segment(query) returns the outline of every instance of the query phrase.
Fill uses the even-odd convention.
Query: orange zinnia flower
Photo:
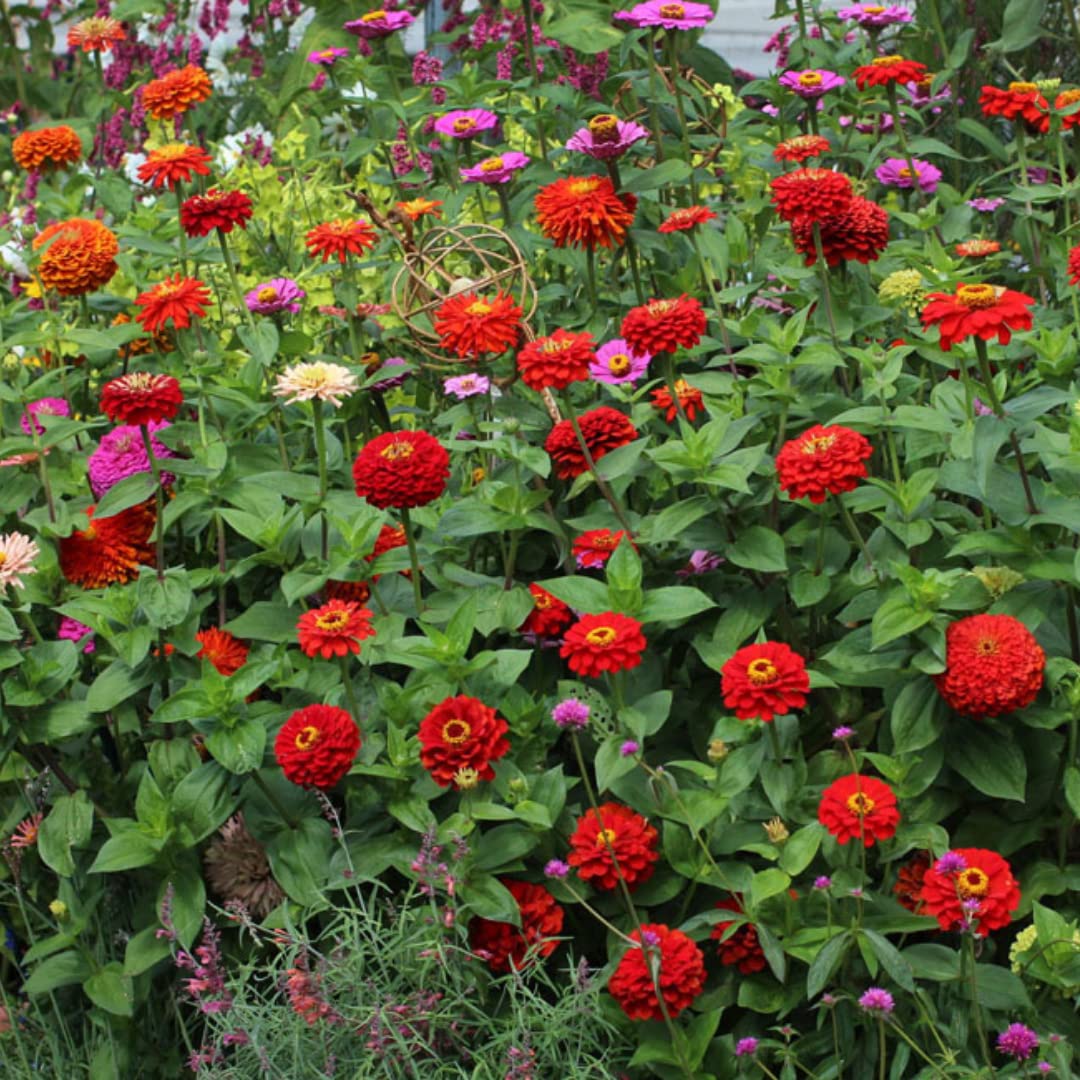
[[[475,359],[488,354],[499,355],[517,343],[522,309],[515,304],[512,296],[499,292],[492,298],[483,297],[474,292],[460,293],[450,297],[442,303],[435,313],[434,327],[440,338],[440,346],[457,357]]]
[[[118,270],[114,258],[119,249],[116,234],[95,219],[74,218],[50,225],[33,240],[32,246],[35,251],[47,245],[41,256],[39,274],[44,285],[66,296],[83,295],[96,290],[108,282]]]
[[[420,197],[411,200],[396,202],[396,210],[415,221],[426,215],[441,217],[441,212],[440,208],[443,204],[442,200],[431,200]]]
[[[360,640],[376,634],[370,623],[372,612],[356,603],[342,600],[331,600],[325,604],[302,615],[298,621],[297,628],[298,638],[301,649],[309,657],[321,656],[326,659],[360,653]]]
[[[69,125],[60,125],[21,132],[12,142],[12,154],[17,164],[28,171],[62,167],[78,162],[82,155],[82,144],[78,135]]]
[[[138,169],[138,177],[140,181],[155,187],[167,186],[171,191],[178,182],[190,182],[193,175],[209,175],[211,158],[208,152],[201,148],[183,143],[171,143],[150,151],[145,162]]]
[[[715,212],[703,206],[695,205],[673,210],[658,227],[658,232],[665,234],[681,231],[687,231],[718,217]]]
[[[229,632],[215,627],[197,632],[195,636],[201,647],[196,656],[201,659],[208,659],[218,673],[227,677],[232,675],[244,665],[248,657],[249,647]]]
[[[545,236],[554,241],[556,247],[571,246],[589,249],[621,246],[633,221],[636,207],[636,196],[617,194],[610,178],[594,176],[563,178],[540,189],[534,200],[539,223]]]
[[[109,52],[115,43],[126,39],[126,34],[120,20],[107,16],[95,16],[80,20],[68,29],[67,42],[69,49],[81,48],[84,53],[97,51]]]
[[[212,83],[208,74],[198,65],[187,65],[147,84],[143,89],[142,101],[147,113],[156,120],[169,119],[182,115],[197,104],[208,99],[212,92]]]
[[[75,531],[59,540],[59,561],[61,570],[67,580],[86,589],[92,589],[129,582],[138,576],[140,565],[151,565],[154,560],[154,551],[150,539],[157,518],[152,499],[105,518],[95,518],[93,505],[87,511],[89,523],[86,529]]]
[[[652,404],[660,412],[668,423],[672,423],[678,413],[678,405],[681,406],[687,420],[693,423],[699,411],[704,412],[704,406],[702,392],[689,384],[683,379],[678,379],[674,385],[678,398],[677,406],[667,386],[651,390]]]
[[[963,257],[980,257],[996,253],[1002,249],[999,241],[978,238],[956,244],[954,250],[956,255]]]
[[[1005,89],[987,85],[982,86],[979,102],[984,115],[1001,117],[1013,121],[1021,118],[1030,130],[1044,134],[1050,130],[1049,104],[1041,93],[1037,84],[1028,82],[1013,82]]]
[[[776,161],[793,161],[800,164],[811,158],[818,157],[830,151],[830,145],[827,139],[821,136],[812,134],[796,136],[779,143],[773,152],[773,156]]]
[[[316,226],[306,233],[305,242],[311,255],[321,255],[324,263],[335,257],[343,264],[347,261],[349,255],[358,255],[375,246],[377,234],[369,223],[361,219],[337,219]]]
[[[177,329],[189,328],[192,316],[202,317],[206,314],[205,306],[210,300],[210,292],[201,280],[182,276],[178,272],[173,278],[169,277],[136,297],[136,303],[139,308],[136,318],[147,332],[158,331],[171,319]]]

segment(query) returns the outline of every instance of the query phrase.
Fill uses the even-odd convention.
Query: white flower
[[[12,584],[15,588],[22,588],[23,584],[20,575],[30,575],[38,572],[32,563],[40,554],[37,543],[24,534],[15,532],[0,536],[0,589]]]
[[[278,375],[274,395],[285,399],[288,404],[315,399],[328,402],[337,407],[357,389],[357,377],[344,366],[322,362],[297,364]]]

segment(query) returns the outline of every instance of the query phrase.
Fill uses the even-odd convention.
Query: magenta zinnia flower
[[[940,170],[928,162],[913,158],[910,167],[906,159],[890,158],[875,170],[876,178],[883,184],[903,189],[911,189],[917,180],[918,186],[923,192],[930,193],[934,192],[942,175]],[[915,170],[916,175],[913,179],[911,174],[911,165]]]
[[[911,11],[899,5],[879,5],[857,4],[837,11],[839,19],[857,22],[859,26],[869,29],[880,29],[900,23],[909,23],[913,20]]]
[[[473,138],[496,127],[499,118],[493,113],[483,109],[471,109],[467,110],[454,110],[438,118],[434,123],[434,130],[440,134],[460,139]]]
[[[57,633],[58,639],[73,641],[77,646],[85,640],[82,650],[84,654],[89,654],[95,651],[94,631],[88,626],[68,616],[62,616]]]
[[[299,301],[307,295],[294,280],[287,278],[277,278],[258,285],[245,296],[246,305],[250,311],[259,314],[272,314],[284,311],[295,313],[300,310]]]
[[[31,435],[31,418],[34,418],[33,427],[37,434],[42,434],[45,429],[35,418],[41,415],[50,416],[69,417],[71,413],[70,407],[67,401],[61,398],[47,397],[28,403],[20,421],[22,429],[27,435]]]
[[[308,62],[326,67],[332,67],[338,60],[350,55],[349,50],[335,47],[330,47],[312,52],[307,57]]]
[[[88,462],[89,479],[95,498],[100,499],[102,495],[122,480],[137,473],[152,472],[140,429],[137,425],[120,425],[103,435],[98,446],[90,456]],[[165,421],[156,421],[149,424],[154,455],[159,460],[176,456],[174,452],[155,438],[154,434],[171,426]],[[168,487],[176,480],[173,474],[163,471],[161,475],[162,486]]]
[[[646,0],[646,2],[637,4],[629,11],[615,12],[613,18],[637,28],[658,26],[670,30],[686,30],[702,28],[713,18],[714,11],[708,4],[692,2],[665,2],[665,0]]]
[[[484,160],[474,167],[460,169],[460,174],[463,181],[491,184],[505,184],[512,180],[516,172],[527,166],[531,159],[523,153],[511,151]]]
[[[566,143],[566,149],[583,153],[597,160],[609,160],[623,156],[633,144],[649,135],[649,130],[636,122],[621,120],[611,114],[601,114],[590,119],[585,127],[578,130]]]
[[[357,19],[344,24],[344,29],[366,40],[380,39],[408,27],[415,21],[415,17],[406,11],[376,9]]]
[[[652,358],[651,354],[636,354],[623,338],[611,340],[596,350],[595,359],[589,363],[589,373],[596,381],[611,385],[616,385],[634,382],[645,374]]]
[[[825,69],[811,69],[802,71],[787,71],[779,79],[780,85],[807,99],[817,98],[830,91],[845,85],[846,80],[835,72]]]

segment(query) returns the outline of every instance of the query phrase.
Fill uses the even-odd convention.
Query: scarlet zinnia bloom
[[[1010,923],[1012,913],[1020,905],[1021,891],[1008,862],[996,852],[975,848],[960,848],[949,853],[963,869],[952,869],[942,873],[933,865],[926,871],[921,896],[923,913],[936,917],[942,930],[956,930],[969,921],[978,935],[983,936]]]
[[[498,355],[517,344],[522,309],[514,303],[513,297],[500,291],[492,298],[483,297],[474,292],[459,293],[446,299],[436,311],[434,327],[440,338],[440,346],[456,357],[476,359],[487,354]]]
[[[999,116],[1014,122],[1019,117],[1032,131],[1043,133],[1049,131],[1050,121],[1048,102],[1035,83],[1023,82],[1011,82],[1007,89],[984,85],[980,94],[979,103],[985,116]]]
[[[733,924],[733,919],[714,923],[710,937],[718,942],[717,952],[722,964],[726,966],[736,966],[741,974],[752,974],[763,970],[766,966],[766,960],[758,938],[756,927],[750,923],[743,923],[730,936],[724,937],[727,931]],[[734,896],[716,903],[715,908],[742,914],[744,910],[738,899]]]
[[[774,717],[805,706],[810,687],[805,661],[785,643],[767,641],[742,647],[724,664],[721,673],[721,686],[725,707],[734,710],[738,719],[758,718],[766,722],[772,721]]]
[[[645,818],[628,807],[614,802],[608,802],[588,811],[577,821],[575,830],[570,839],[571,851],[567,860],[570,866],[576,868],[581,879],[601,890],[613,890],[619,885],[619,873],[631,891],[652,876],[659,857],[657,848],[658,832]]]
[[[243,229],[254,213],[252,200],[241,191],[222,191],[213,187],[204,195],[193,195],[184,200],[180,208],[181,225],[189,237],[205,236],[215,229],[227,234],[238,226]]]
[[[1068,256],[1067,268],[1070,283],[1074,285],[1080,284],[1080,244],[1070,249]]]
[[[865,264],[877,260],[889,241],[889,224],[887,211],[876,203],[861,197],[854,197],[842,211],[821,221],[819,225],[822,247],[827,265],[835,266],[844,261],[857,261]],[[812,267],[817,261],[817,252],[813,234],[813,220],[801,216],[792,222],[792,238],[796,250],[805,256],[805,264]]]
[[[963,257],[980,257],[996,253],[1002,249],[998,241],[988,239],[978,238],[956,244],[954,250],[957,255]]]
[[[1080,88],[1074,88],[1059,93],[1055,100],[1054,106],[1058,111],[1077,104],[1080,100]],[[1061,117],[1063,130],[1067,130],[1080,124],[1080,111],[1076,111]]]
[[[939,692],[949,706],[958,713],[978,717],[991,717],[1023,709],[1034,701],[1043,682],[1045,654],[1030,631],[1016,617],[1000,614],[978,614],[951,622],[946,631],[946,671],[934,677]]]
[[[137,173],[140,181],[157,188],[165,186],[173,190],[178,182],[189,183],[194,175],[209,175],[211,158],[208,152],[199,147],[183,143],[171,143],[150,151],[145,162],[139,166]]]
[[[949,351],[954,344],[974,335],[988,342],[996,336],[1000,344],[1008,344],[1011,339],[1011,330],[1029,330],[1032,326],[1032,315],[1029,309],[1036,301],[1031,296],[1001,287],[987,284],[961,284],[954,295],[943,293],[931,293],[921,315],[924,329],[938,325],[942,350]]]
[[[142,372],[135,372],[109,381],[103,386],[101,394],[101,409],[110,420],[118,424],[142,425],[174,419],[183,400],[183,396],[178,380],[172,376]]]
[[[151,500],[126,509],[111,517],[95,518],[93,505],[88,510],[89,525],[83,530],[78,530],[59,540],[59,561],[61,570],[67,580],[86,589],[94,589],[129,582],[138,576],[140,565],[151,565],[154,560],[154,551],[150,539],[156,520],[154,505]]]
[[[62,168],[67,165],[77,163],[82,155],[82,143],[76,132],[69,125],[60,125],[22,132],[14,138],[11,149],[15,162],[26,171],[38,171],[51,168]]]
[[[83,295],[92,292],[106,284],[117,271],[115,257],[119,249],[116,235],[99,221],[92,219],[73,218],[67,221],[51,224],[33,239],[32,248],[36,251],[47,245],[41,255],[39,272],[43,285],[65,296]]]
[[[121,22],[109,16],[93,16],[78,21],[68,29],[67,43],[70,50],[81,48],[84,53],[98,52],[109,52],[115,43],[126,39],[126,34]]]
[[[577,381],[586,381],[589,377],[589,364],[595,361],[595,341],[589,332],[571,332],[558,328],[553,334],[528,343],[518,352],[517,365],[523,382],[533,390],[553,389],[560,390]]]
[[[655,355],[659,353],[674,353],[679,347],[692,348],[697,345],[706,328],[705,314],[698,300],[684,294],[675,299],[651,299],[647,304],[632,308],[622,320],[621,335],[633,352],[642,355]]]
[[[895,833],[900,817],[894,792],[886,783],[873,777],[852,774],[837,779],[824,790],[819,805],[818,820],[841,845],[852,839],[862,839],[864,846],[870,847],[877,841],[890,839]]]
[[[553,241],[557,247],[571,246],[588,249],[622,246],[634,217],[636,198],[632,195],[619,195],[609,177],[593,176],[560,179],[540,189],[534,200],[539,223],[545,236]]]
[[[212,82],[207,72],[197,65],[188,65],[149,82],[143,89],[142,102],[147,113],[156,120],[169,119],[182,115],[196,105],[209,98],[212,92]]]
[[[809,159],[821,156],[829,152],[831,148],[827,139],[821,136],[809,134],[796,136],[783,141],[775,147],[773,154],[774,160],[781,162],[786,161],[791,161],[801,164]]]
[[[564,911],[549,891],[542,886],[518,880],[501,878],[500,882],[510,891],[518,905],[521,918],[521,929],[512,924],[475,917],[469,922],[469,940],[472,951],[483,958],[493,972],[500,973],[521,969],[537,958],[547,958],[560,944],[555,939],[563,927]]]
[[[375,246],[378,235],[369,223],[361,219],[335,219],[335,220],[317,225],[306,233],[304,240],[311,256],[320,255],[324,264],[335,256],[343,265],[350,255],[359,255]]]
[[[314,704],[295,711],[283,725],[276,738],[274,747],[275,757],[286,778],[295,784],[326,789],[333,787],[350,769],[361,746],[360,732],[354,720],[346,710],[334,706]]]
[[[645,924],[628,935],[637,945],[629,948],[620,961],[608,984],[608,990],[631,1020],[662,1020],[664,1014],[661,1009],[653,977],[655,971],[667,1014],[673,1018],[690,1006],[703,989],[705,978],[704,956],[696,943],[682,932],[661,924]],[[651,952],[647,960],[645,952],[646,948]]]
[[[704,411],[704,404],[701,391],[691,386],[683,379],[678,379],[675,384],[678,402],[689,421],[693,422],[699,412]],[[672,423],[679,412],[668,387],[664,386],[651,390],[652,405],[660,411],[668,423]]]
[[[356,494],[379,509],[389,508],[406,509],[426,505],[439,497],[445,489],[449,471],[449,455],[437,440],[425,431],[406,431],[385,432],[366,443],[354,460],[353,475]]]
[[[683,208],[678,208],[671,212],[658,227],[658,232],[665,234],[681,231],[688,231],[717,217],[716,213],[703,206],[696,205]]]
[[[872,447],[864,436],[846,427],[815,425],[801,435],[785,443],[776,458],[780,487],[793,499],[808,497],[815,505],[824,502],[828,494],[838,494],[855,489],[859,479],[868,475],[865,462],[872,454]]]
[[[802,219],[819,222],[844,212],[853,197],[851,181],[846,175],[827,168],[809,167],[783,173],[771,180],[772,200],[780,217],[787,222]]]
[[[541,638],[558,638],[574,619],[573,613],[567,605],[537,584],[533,583],[528,586],[533,599],[533,607],[520,629],[522,633],[531,634]]]
[[[205,305],[211,300],[209,290],[201,280],[189,277],[183,277],[178,273],[173,277],[167,277],[161,282],[136,297],[136,303],[139,309],[135,317],[147,332],[159,331],[170,319],[177,330],[190,327],[192,317],[203,317],[206,313]]]
[[[579,419],[579,427],[594,462],[610,452],[634,440],[638,433],[628,418],[613,408],[602,406],[582,414]],[[570,420],[562,420],[553,427],[545,442],[545,448],[555,464],[557,476],[561,479],[573,479],[587,470],[588,466]]]
[[[587,531],[574,539],[572,546],[572,552],[579,568],[598,568],[604,566],[626,534],[625,530],[595,529]]]
[[[474,772],[478,779],[489,781],[495,777],[491,763],[505,755],[511,746],[506,736],[509,729],[507,722],[478,699],[463,695],[447,698],[431,710],[420,724],[418,735],[421,746],[421,762],[438,784],[444,787],[452,785],[457,788],[459,774],[466,770]]]
[[[370,623],[372,612],[356,603],[331,599],[328,603],[304,613],[298,621],[297,630],[301,650],[309,657],[321,656],[326,659],[360,653],[360,640],[376,634]]]
[[[914,913],[921,913],[921,894],[925,876],[931,864],[930,854],[924,852],[918,852],[899,869],[896,883],[893,888],[893,893],[901,905]]]
[[[209,660],[218,673],[227,677],[239,670],[246,662],[249,651],[248,645],[227,631],[213,626],[197,633],[195,637],[201,647],[195,657]]]
[[[615,672],[632,669],[640,664],[647,642],[638,620],[612,611],[596,615],[584,615],[566,632],[560,654],[572,671],[583,676],[597,676],[603,672]]]
[[[855,69],[854,75],[857,86],[861,90],[874,86],[901,85],[920,81],[928,70],[925,64],[905,59],[897,55],[876,57],[870,64],[861,66]]]

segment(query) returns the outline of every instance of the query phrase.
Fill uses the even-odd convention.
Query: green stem
[[[178,235],[178,242],[180,254],[181,271],[186,278],[188,273],[187,262],[187,235],[182,222],[181,209],[183,201],[183,183],[178,179],[174,185],[174,193],[177,209]]]
[[[782,766],[784,758],[778,732],[773,721],[765,724],[769,734],[769,738],[777,766]]]
[[[324,563],[328,561],[328,521],[325,503],[328,486],[325,426],[321,400],[314,398],[312,404],[314,429],[318,468],[319,489],[318,496],[321,525],[321,556]]]
[[[220,228],[216,230],[220,247],[229,277],[234,297],[242,314],[246,319],[250,330],[254,333],[255,329],[254,319],[251,312],[248,308],[237,276],[234,264],[230,256],[225,233]]]
[[[689,131],[687,123],[682,91],[680,85],[680,70],[678,56],[678,32],[668,32],[667,37],[669,67],[674,93],[684,157],[687,165],[691,170],[689,178],[692,202],[696,203],[698,199],[698,188],[693,172],[693,165]]]
[[[647,58],[649,73],[649,86],[650,90],[648,106],[651,125],[656,146],[656,156],[657,162],[662,162],[664,158],[661,129],[657,102],[660,100],[655,55],[655,43],[651,29],[646,35],[644,44]]]
[[[164,582],[164,538],[165,534],[163,518],[164,506],[164,495],[161,477],[161,470],[153,450],[152,439],[148,426],[144,423],[139,425],[144,445],[150,465],[155,487],[156,527],[155,555],[157,578],[160,584]]]
[[[361,721],[361,713],[352,682],[349,669],[350,656],[340,656],[339,660],[344,691],[349,711],[358,726]]]
[[[521,6],[525,29],[524,48],[526,59],[529,69],[529,79],[530,85],[535,85],[537,73],[534,51],[534,35],[533,12],[531,6],[531,0],[523,0]],[[533,106],[535,111],[536,131],[542,160],[547,160],[547,149],[544,129],[542,109],[540,99],[533,95]]]
[[[587,286],[591,310],[590,315],[590,320],[595,319],[598,311],[598,295],[595,270],[595,251],[591,245],[586,248],[586,273]]]
[[[974,936],[972,932],[965,932],[964,937],[963,955],[966,963],[968,980],[971,998],[971,1004],[981,1055],[989,1067],[991,1063],[982,1008],[978,996],[978,991]]]
[[[834,497],[845,526],[861,551],[869,569],[874,570],[873,560],[865,541],[855,521],[840,496],[836,495]]]
[[[597,470],[595,462],[580,427],[568,390],[563,396],[563,406],[576,436],[587,466],[604,498],[608,501],[616,517],[629,536],[633,536],[634,531],[629,524],[621,506],[607,482],[602,478]]]
[[[1018,118],[1015,124],[1016,141],[1021,173],[1020,184],[1025,193],[1025,219],[1031,241],[1034,266],[1039,286],[1041,302],[1045,305],[1049,302],[1047,288],[1044,278],[1039,233],[1032,225],[1032,204],[1027,195],[1030,186],[1026,152],[1026,138],[1023,118]],[[1064,185],[1064,176],[1059,180]]]
[[[879,1017],[878,1022],[878,1041],[879,1063],[878,1075],[880,1080],[886,1080],[887,1073],[886,1050],[886,1044],[884,1018]]]
[[[423,604],[420,569],[417,547],[415,538],[414,529],[408,509],[402,508],[400,512],[402,522],[405,532],[412,570],[411,578],[418,619],[423,610]]]
[[[914,201],[918,199],[922,192],[917,169],[906,138],[899,107],[896,84],[890,82],[887,86],[887,92],[894,123],[894,128],[910,173],[912,198],[914,207]]]
[[[36,644],[43,644],[43,638],[28,609],[17,609],[16,613]]]

